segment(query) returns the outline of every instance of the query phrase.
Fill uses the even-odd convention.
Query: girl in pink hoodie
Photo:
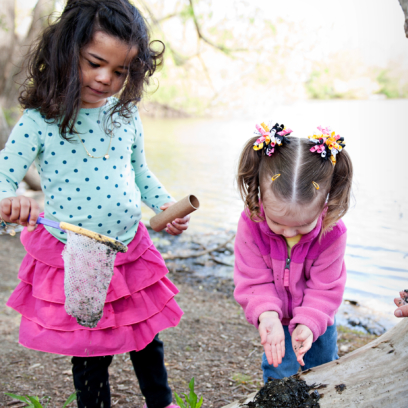
[[[319,127],[317,132],[308,138],[288,137],[292,131],[276,124],[271,128],[263,123],[257,126],[256,136],[248,141],[240,157],[237,180],[245,208],[239,221],[235,245],[235,299],[243,307],[247,321],[258,328],[264,350],[262,365],[265,383],[269,377],[282,378],[295,374],[301,365],[303,370],[337,359],[337,334],[334,316],[341,303],[346,280],[344,257],[346,242],[346,228],[340,219],[348,211],[352,179],[352,164],[348,154],[344,150],[344,139],[328,128]]]

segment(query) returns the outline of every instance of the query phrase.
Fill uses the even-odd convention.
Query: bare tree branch
[[[249,51],[246,49],[231,49],[222,45],[215,44],[202,34],[201,28],[200,27],[194,10],[193,1],[189,0],[191,10],[194,23],[198,37],[205,42],[214,48],[219,50],[224,53],[228,55],[233,52],[240,52]]]
[[[174,13],[170,14],[157,20],[159,23],[163,21],[168,20],[172,18],[176,17],[180,15],[180,13]]]

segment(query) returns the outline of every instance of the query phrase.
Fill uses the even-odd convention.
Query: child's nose
[[[111,82],[111,74],[108,72],[103,70],[99,72],[96,77],[96,80],[106,85],[109,85]]]

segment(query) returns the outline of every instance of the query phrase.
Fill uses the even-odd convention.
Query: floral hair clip
[[[329,159],[334,166],[336,163],[336,155],[345,147],[344,138],[339,136],[333,131],[329,127],[323,128],[320,126],[317,128],[319,132],[315,131],[313,136],[307,136],[316,145],[309,149],[312,152],[316,152],[320,154],[325,160]]]
[[[290,129],[286,129],[283,124],[281,126],[277,123],[270,129],[265,123],[261,123],[261,125],[256,124],[256,131],[254,132],[256,136],[259,136],[254,144],[253,149],[257,151],[260,150],[265,149],[265,155],[271,156],[274,151],[276,145],[280,146],[283,144],[289,144],[290,142],[286,136],[290,135],[293,131]]]

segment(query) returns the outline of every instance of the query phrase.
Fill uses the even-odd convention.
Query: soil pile
[[[316,388],[320,388],[323,385],[307,385],[305,381],[299,379],[297,375],[288,378],[278,379],[270,379],[266,385],[256,394],[254,401],[242,407],[255,408],[319,408],[320,406],[318,402],[320,395]]]

